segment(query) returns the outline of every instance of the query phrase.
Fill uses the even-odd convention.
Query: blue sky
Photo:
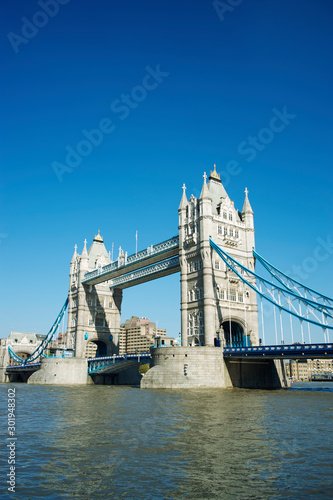
[[[241,210],[246,185],[255,214],[256,250],[283,270],[290,270],[297,264],[308,285],[332,297],[333,251],[329,243],[332,232],[332,54],[333,36],[331,28],[333,5],[329,0],[258,0],[230,1],[228,11],[210,1],[188,0],[163,2],[126,0],[119,2],[75,0],[40,1],[6,0],[1,3],[1,57],[3,68],[1,82],[1,216],[0,224],[1,288],[1,314],[0,337],[8,336],[9,330],[47,332],[67,295],[69,266],[75,242],[81,253],[85,237],[90,245],[99,228],[108,249],[121,247],[130,253],[135,252],[135,233],[137,229],[139,250],[177,234],[178,212],[182,183],[186,183],[188,195],[200,193],[203,173],[216,163],[235,206]],[[122,319],[134,315],[147,316],[176,337],[180,328],[179,295],[179,274],[124,291]],[[318,238],[327,243],[327,259],[313,263]],[[84,149],[85,135],[102,125],[105,131],[94,136],[96,145]],[[70,165],[66,161],[66,153],[78,148],[83,154]],[[284,114],[284,127],[277,132],[273,119],[276,113]],[[61,175],[54,172],[55,162],[68,168]],[[144,81],[150,89],[140,90]]]

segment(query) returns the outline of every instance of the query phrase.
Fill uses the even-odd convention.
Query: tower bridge
[[[97,343],[99,360],[89,360],[88,374],[114,373],[140,361],[136,359],[122,359],[118,354],[122,297],[124,289],[175,273],[180,274],[181,348],[154,349],[150,355],[153,368],[142,378],[142,387],[223,387],[234,385],[245,387],[266,387],[284,385],[283,365],[279,360],[285,355],[295,357],[332,356],[332,346],[329,342],[329,333],[333,328],[333,300],[297,282],[269,263],[255,251],[254,216],[246,188],[243,209],[238,211],[226,192],[215,166],[208,179],[205,173],[200,196],[187,198],[185,184],[178,211],[179,215],[178,235],[128,256],[120,247],[117,259],[112,262],[99,231],[88,251],[86,239],[80,256],[75,248],[70,265],[68,308],[66,347],[74,351],[76,361],[85,359],[89,342]],[[262,346],[259,338],[259,321],[264,345],[265,333],[263,306],[265,301],[273,306],[276,341],[274,346]],[[50,340],[64,313],[63,308],[42,346],[31,358],[29,362],[36,362]],[[302,346],[308,334],[307,349],[295,347],[293,320],[300,323]],[[282,314],[288,314],[292,344],[286,350]],[[311,343],[310,326],[321,328],[323,335],[323,345]],[[257,273],[256,267],[259,263],[268,274],[267,278]],[[13,358],[19,362],[18,357],[12,352]],[[250,363],[245,370],[244,363]],[[280,321],[280,332],[277,326]]]

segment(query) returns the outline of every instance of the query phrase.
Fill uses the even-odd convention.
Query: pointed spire
[[[88,254],[86,244],[87,246],[87,241],[85,238],[84,243],[84,247],[81,255],[81,259],[88,259]]]
[[[75,243],[74,249],[74,253],[72,258],[71,263],[74,263],[78,254],[77,253],[77,246]]]
[[[243,207],[242,212],[243,214],[248,213],[252,213],[253,215],[253,211],[248,198],[248,190],[249,189],[245,188],[245,198]]]
[[[184,208],[187,206],[188,202],[186,195],[186,189],[185,182],[182,187],[183,191],[183,192],[180,204],[179,209]]]
[[[202,189],[200,196],[200,199],[206,198],[210,198],[208,189],[206,181],[207,181],[207,175],[205,171],[203,176],[204,180],[204,181]]]

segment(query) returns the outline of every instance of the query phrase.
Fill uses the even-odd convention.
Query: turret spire
[[[249,189],[245,188],[245,198],[243,207],[242,212],[243,214],[248,213],[252,213],[253,215],[253,211],[248,198],[248,190]]]
[[[86,244],[87,246],[87,241],[85,238],[84,243],[84,247],[81,255],[81,259],[88,259],[88,254]]]
[[[72,258],[71,263],[74,263],[78,254],[77,253],[77,246],[75,243],[74,249],[74,253]]]
[[[179,209],[184,208],[187,206],[188,202],[186,195],[186,189],[185,182],[182,187],[183,191],[183,192],[180,204]]]
[[[208,189],[207,184],[207,176],[206,172],[204,172],[203,177],[204,180],[202,190],[200,196],[201,200],[203,198],[210,198]]]

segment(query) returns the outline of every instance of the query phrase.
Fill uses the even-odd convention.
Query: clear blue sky
[[[333,42],[332,22],[333,6],[331,0],[245,0],[224,13],[210,1],[188,0],[166,2],[126,0],[120,2],[73,0],[49,4],[30,0],[3,0],[1,4],[1,205],[0,236],[1,275],[1,314],[0,337],[8,336],[9,330],[47,332],[67,296],[69,267],[75,242],[81,254],[84,238],[90,243],[99,228],[108,249],[122,247],[130,253],[135,252],[135,233],[138,229],[139,249],[177,234],[178,212],[182,183],[186,183],[188,195],[200,193],[203,173],[216,163],[218,172],[224,171],[230,161],[237,162],[236,172],[225,183],[229,196],[241,210],[246,185],[255,214],[256,250],[283,269],[290,270],[298,263],[308,270],[320,237],[325,241],[332,235],[332,173],[333,77],[332,64]],[[179,274],[124,291],[122,320],[132,315],[148,316],[175,337],[180,329],[179,294]],[[52,166],[56,162],[66,164],[66,146],[74,149],[85,138],[82,131],[96,129],[102,122],[109,132],[94,138],[101,143],[92,147],[71,172],[63,172],[61,183]],[[333,249],[325,260],[313,265],[305,280],[307,284],[332,297]],[[277,132],[273,109],[294,116]],[[262,137],[256,146],[248,146],[253,137]],[[145,76],[156,70],[163,76]],[[137,88],[144,82],[149,90]]]

